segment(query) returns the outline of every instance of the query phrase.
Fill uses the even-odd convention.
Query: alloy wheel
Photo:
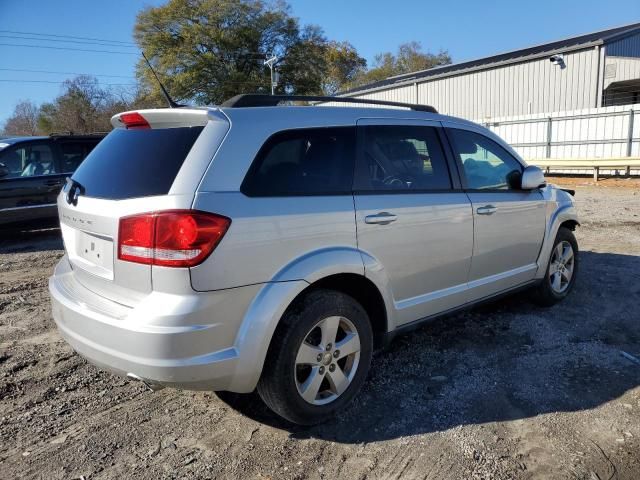
[[[305,401],[314,405],[324,405],[332,402],[347,390],[357,372],[361,348],[359,335],[353,323],[347,318],[340,316],[331,316],[321,320],[308,332],[299,348],[295,362],[295,379],[298,392]]]
[[[573,247],[568,241],[561,241],[555,246],[551,259],[549,270],[549,279],[552,290],[557,294],[562,294],[568,289],[573,275],[575,263]]]

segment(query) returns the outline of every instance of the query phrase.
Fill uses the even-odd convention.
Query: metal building
[[[547,113],[605,106],[640,103],[640,22],[629,25],[573,37],[562,40],[479,59],[397,76],[344,92],[342,96],[434,105],[439,112],[479,121],[485,121],[492,118],[541,113]]]

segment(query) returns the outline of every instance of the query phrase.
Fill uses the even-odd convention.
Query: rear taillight
[[[175,267],[192,267],[204,261],[217,245],[225,234],[231,222],[229,218],[209,213],[190,210],[172,210],[147,213],[121,218],[119,222],[118,259],[138,263]]]
[[[124,124],[127,129],[150,129],[150,126],[148,122],[140,113],[136,112],[130,113],[124,113],[120,115],[119,120]]]

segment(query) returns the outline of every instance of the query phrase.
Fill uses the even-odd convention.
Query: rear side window
[[[122,199],[167,194],[185,159],[203,128],[202,126],[176,128],[136,130],[115,129],[98,144],[81,164],[72,176],[84,189],[84,196],[108,199]]]
[[[352,185],[355,153],[355,127],[339,127],[335,128],[302,129],[281,132],[274,135],[264,144],[253,163],[240,190],[248,196],[290,196],[350,194]]]
[[[74,142],[66,141],[60,143],[59,146],[61,154],[61,173],[71,173],[75,171],[91,150],[95,147],[97,143],[89,142]]]
[[[387,126],[362,126],[364,134],[363,151],[364,168],[361,175],[363,184],[357,189],[367,191],[393,191],[446,190],[452,187],[446,159],[435,127],[391,125]]]

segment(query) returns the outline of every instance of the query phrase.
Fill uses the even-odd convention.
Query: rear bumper
[[[194,293],[190,295],[176,295],[154,292],[135,306],[125,306],[95,294],[77,282],[65,256],[58,265],[49,281],[53,317],[62,336],[79,354],[100,367],[122,376],[135,376],[150,384],[196,390],[225,390],[239,382],[236,376],[238,353],[234,345],[234,340],[247,308],[259,288],[251,286],[217,292]],[[203,324],[203,317],[211,323]]]

